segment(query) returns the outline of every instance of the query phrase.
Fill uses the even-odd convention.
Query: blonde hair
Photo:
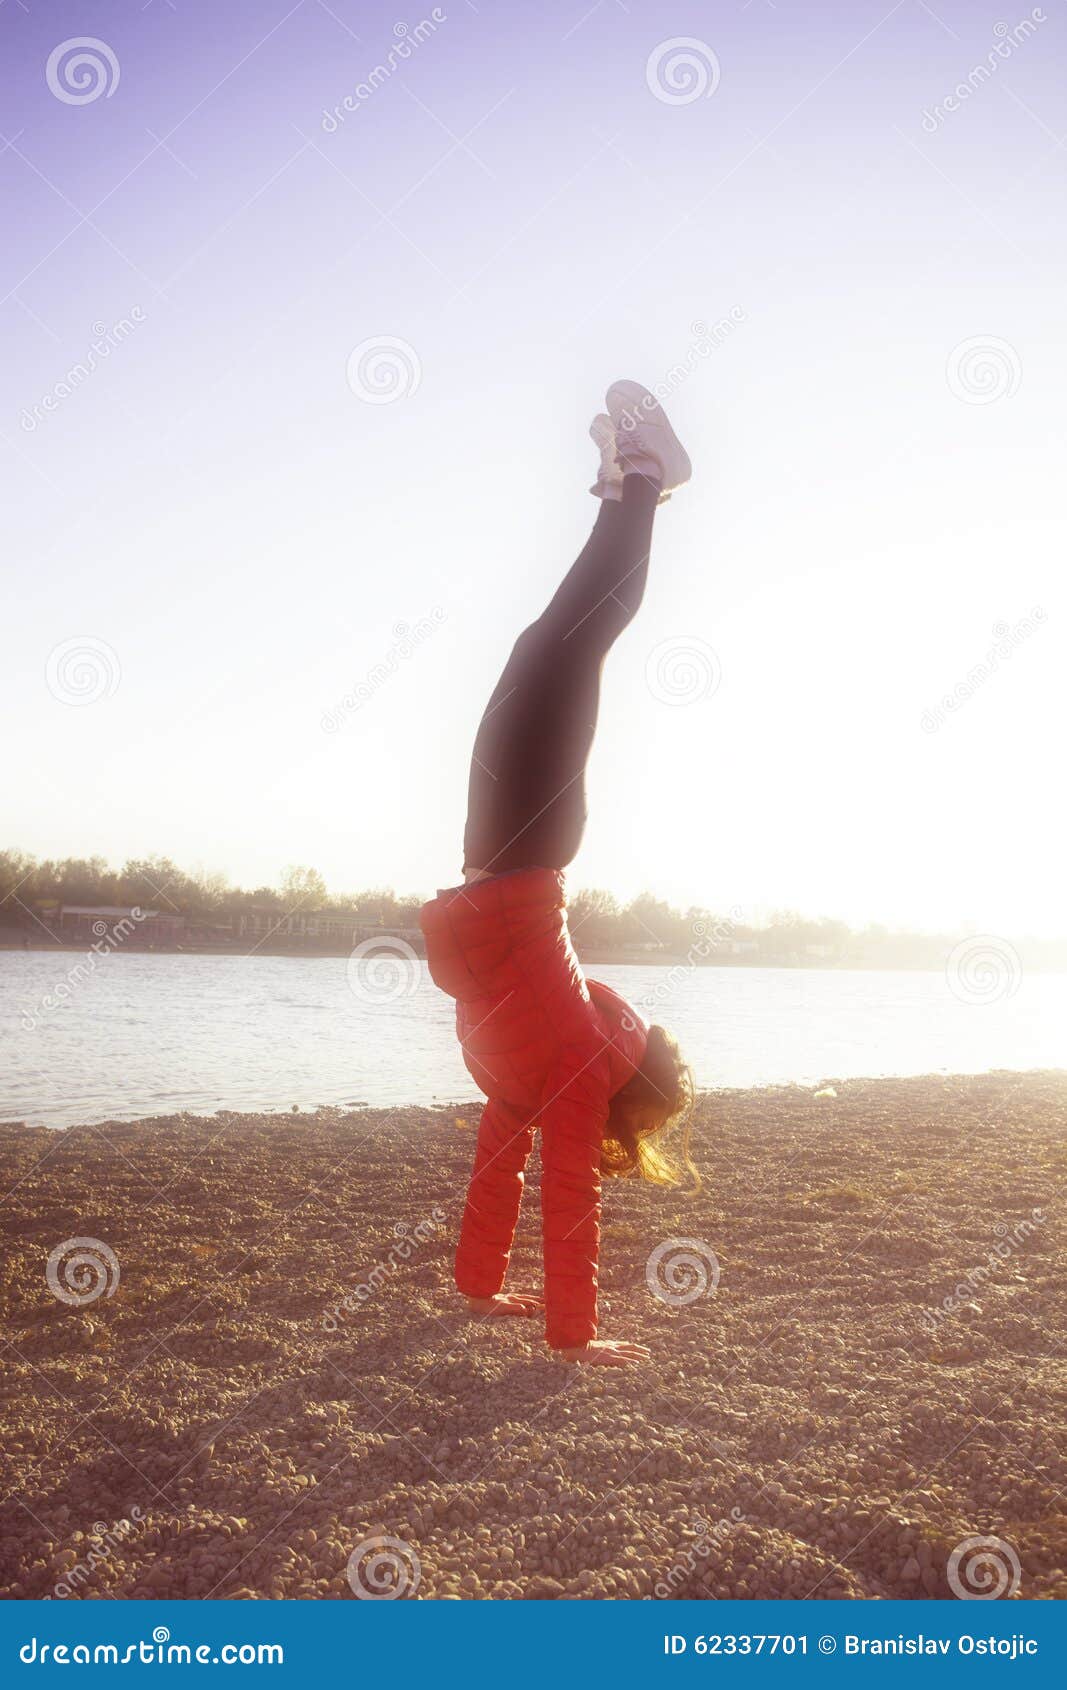
[[[695,1095],[694,1078],[675,1038],[660,1025],[650,1026],[644,1058],[628,1082],[613,1096],[603,1136],[600,1166],[604,1176],[635,1176],[657,1185],[677,1184],[687,1175],[698,1189],[701,1179],[690,1158],[691,1113]]]

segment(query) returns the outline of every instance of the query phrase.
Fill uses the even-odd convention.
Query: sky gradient
[[[335,0],[18,5],[0,9],[2,77],[0,324],[6,379],[0,434],[7,583],[2,700],[10,727],[0,842],[45,855],[170,856],[250,884],[276,883],[285,863],[312,863],[336,891],[378,884],[426,894],[459,878],[467,758],[480,711],[518,630],[540,611],[595,516],[588,423],[616,376],[662,385],[696,473],[660,515],[646,605],[611,656],[590,783],[592,820],[571,880],[706,905],[1012,933],[1067,933],[1057,730],[1063,720],[1064,149],[1067,30],[1062,3],[1030,10],[955,0],[830,4],[449,4],[415,11]],[[92,37],[101,81],[67,85],[49,56],[76,37]],[[695,83],[670,81],[671,39],[691,38]]]

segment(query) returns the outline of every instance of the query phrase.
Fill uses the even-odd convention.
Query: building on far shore
[[[759,945],[757,940],[753,938],[728,938],[722,947],[727,955],[734,957],[753,956],[759,952]]]
[[[89,941],[110,938],[124,939],[135,935],[143,942],[175,943],[186,935],[186,917],[179,913],[129,906],[60,904],[57,919],[61,937],[83,939]]]
[[[342,955],[365,943],[380,941],[383,947],[406,947],[418,955],[425,954],[422,933],[417,927],[368,925],[356,911],[331,909],[286,911],[273,905],[253,905],[215,920],[174,910],[129,906],[63,903],[55,900],[40,902],[36,939],[39,944],[46,933],[58,942],[186,949],[234,948],[247,952],[266,948],[315,950]]]
[[[253,905],[239,912],[236,919],[236,937],[259,944],[267,943],[354,948],[357,944],[379,938],[385,946],[390,940],[402,942],[421,953],[423,941],[419,928],[374,926],[361,923],[356,911],[330,909],[283,911],[269,905]]]
[[[231,921],[211,922],[198,920],[178,911],[129,906],[58,904],[47,914],[46,923],[62,940],[123,942],[138,945],[187,947],[228,944],[233,938]]]

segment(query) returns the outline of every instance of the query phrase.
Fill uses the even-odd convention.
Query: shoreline
[[[474,1117],[475,1127],[484,1101],[483,1094],[474,1089],[469,1095],[452,1097],[434,1095],[429,1102],[375,1103],[362,1098],[340,1103],[241,1106],[219,1103],[208,1112],[190,1108],[158,1114],[105,1115],[66,1125],[35,1121],[13,1115],[0,1116],[0,1133],[7,1129],[47,1132],[52,1135],[115,1127],[152,1129],[158,1122],[177,1123],[193,1128],[232,1119],[313,1124],[323,1118],[406,1115],[411,1111],[434,1115]],[[747,1097],[754,1100],[773,1094],[814,1098],[837,1097],[838,1088],[923,1083],[935,1085],[983,1080],[1011,1081],[1038,1077],[1064,1084],[1067,1112],[1067,1067],[1019,1068],[998,1067],[979,1071],[929,1071],[912,1074],[845,1076],[829,1074],[817,1078],[697,1088],[698,1109],[705,1110],[718,1101]]]
[[[575,948],[582,967],[617,966],[739,970],[756,969],[766,972],[899,973],[945,974],[946,958],[907,961],[806,958],[768,960],[749,957],[694,958],[685,952],[634,952]],[[248,950],[229,945],[134,944],[126,940],[107,955],[215,957],[245,960],[255,957],[301,960],[349,959],[352,947],[273,946],[261,943]],[[0,954],[86,956],[93,948],[85,942],[43,941],[28,945],[0,935]],[[1027,961],[1027,973],[1067,975],[1067,958],[1060,962]],[[383,947],[395,936],[385,932],[382,937]],[[425,955],[416,949],[415,959],[425,962]]]
[[[387,1536],[405,1547],[398,1572],[420,1598],[951,1597],[952,1554],[970,1535],[998,1536],[1019,1597],[1067,1597],[1067,1459],[1056,1434],[1066,1407],[1067,1282],[1062,1205],[1067,1183],[1067,1074],[1039,1072],[836,1082],[821,1096],[798,1086],[702,1094],[694,1134],[704,1186],[697,1195],[606,1181],[601,1260],[601,1333],[649,1343],[653,1362],[626,1372],[566,1367],[546,1352],[537,1322],[471,1320],[450,1289],[451,1255],[474,1144],[477,1106],[155,1118],[65,1129],[0,1125],[8,1270],[0,1286],[0,1395],[9,1428],[0,1457],[0,1596],[352,1599],[351,1558],[369,1538]],[[60,1243],[78,1237],[106,1245],[98,1294],[86,1301],[56,1266],[50,1290],[45,1267]],[[707,1249],[683,1289],[673,1304],[650,1288],[650,1255],[689,1241]],[[510,1277],[517,1286],[540,1279],[536,1151]]]

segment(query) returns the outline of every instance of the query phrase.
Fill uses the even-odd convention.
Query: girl
[[[464,885],[443,891],[420,911],[430,973],[438,986],[457,1000],[457,1029],[467,1069],[486,1095],[456,1261],[456,1285],[477,1314],[532,1316],[545,1307],[547,1344],[568,1360],[622,1366],[648,1357],[644,1345],[597,1339],[597,1273],[601,1174],[636,1174],[661,1184],[678,1177],[658,1135],[686,1114],[693,1084],[674,1039],[659,1026],[650,1027],[610,988],[585,978],[570,942],[562,871],[578,851],[586,816],[584,775],[596,725],[603,658],[642,603],[655,508],[692,473],[689,460],[655,397],[636,382],[616,382],[590,431],[602,457],[593,493],[603,502],[590,539],[541,617],[521,634],[483,716],[474,745],[465,836]],[[535,1126],[541,1133],[545,1297],[503,1290]]]

